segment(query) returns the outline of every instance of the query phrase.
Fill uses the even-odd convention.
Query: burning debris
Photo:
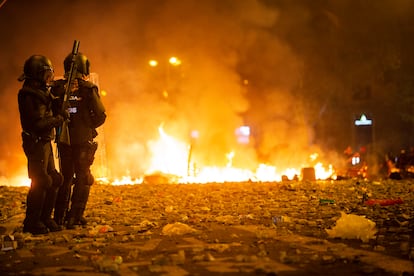
[[[233,166],[234,162],[240,164],[245,156],[238,157],[238,151],[231,151],[224,157],[226,161],[224,166],[210,166],[203,164],[204,160],[198,155],[198,151],[203,150],[186,143],[166,133],[164,129],[160,127],[158,140],[150,141],[148,145],[152,154],[150,167],[143,176],[141,183],[213,183],[236,182],[279,182],[283,180],[297,180],[302,179],[310,181],[332,179],[335,175],[332,165],[329,165],[327,170],[318,159],[318,154],[313,154],[309,156],[310,163],[315,166],[301,169],[289,168],[279,172],[275,166],[263,164],[257,164],[255,168],[242,167],[240,168]],[[124,183],[129,178],[119,181],[114,181],[117,183]],[[237,162],[234,161],[240,158]]]

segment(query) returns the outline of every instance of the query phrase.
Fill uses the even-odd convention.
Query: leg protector
[[[44,188],[40,186],[32,179],[32,186],[29,191],[27,196],[26,209],[26,216],[23,223],[24,225],[23,232],[29,232],[35,235],[38,234],[44,234],[48,233],[48,229],[41,220],[41,216],[46,196],[46,192]]]
[[[52,186],[52,187],[47,190],[46,193],[45,201],[43,206],[41,218],[42,222],[46,225],[50,232],[54,232],[63,230],[61,226],[60,226],[51,218],[53,210],[55,206],[56,199],[57,193],[57,187]]]
[[[72,198],[71,203],[71,209],[68,215],[69,216],[68,221],[67,228],[69,229],[73,229],[75,224],[76,225],[85,225],[86,221],[83,217],[84,210],[85,210],[89,195],[90,189],[90,185],[86,185],[80,181],[78,180],[75,186],[74,186]]]

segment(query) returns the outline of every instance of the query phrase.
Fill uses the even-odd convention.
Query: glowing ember
[[[114,181],[110,182],[113,185],[119,185],[136,184],[141,184],[142,182],[142,178],[136,179],[132,179],[132,178],[128,176],[125,176],[120,179],[115,179]],[[107,182],[107,179],[101,179],[106,182]]]
[[[218,183],[231,182],[239,182],[254,181],[255,177],[253,173],[249,170],[229,167],[222,167],[224,168],[216,167],[204,167],[195,177],[183,177],[181,182],[186,183],[205,183],[214,182]]]

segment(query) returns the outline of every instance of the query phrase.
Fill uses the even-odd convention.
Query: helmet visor
[[[52,83],[54,79],[54,73],[53,69],[49,67],[49,68],[44,71],[44,78],[43,76],[44,81],[48,87],[49,86],[52,84]]]

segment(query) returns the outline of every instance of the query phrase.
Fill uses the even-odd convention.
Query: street
[[[264,183],[186,184],[149,184],[116,186],[99,184],[93,185],[86,213],[87,227],[35,236],[21,232],[27,187],[0,187],[2,250],[0,254],[0,275],[253,275],[414,275],[414,180],[395,181],[386,179],[376,181],[359,180]],[[382,200],[370,205],[366,203],[379,199],[400,199],[381,205]],[[11,240],[7,244],[5,236]],[[346,219],[341,223],[337,220]]]

